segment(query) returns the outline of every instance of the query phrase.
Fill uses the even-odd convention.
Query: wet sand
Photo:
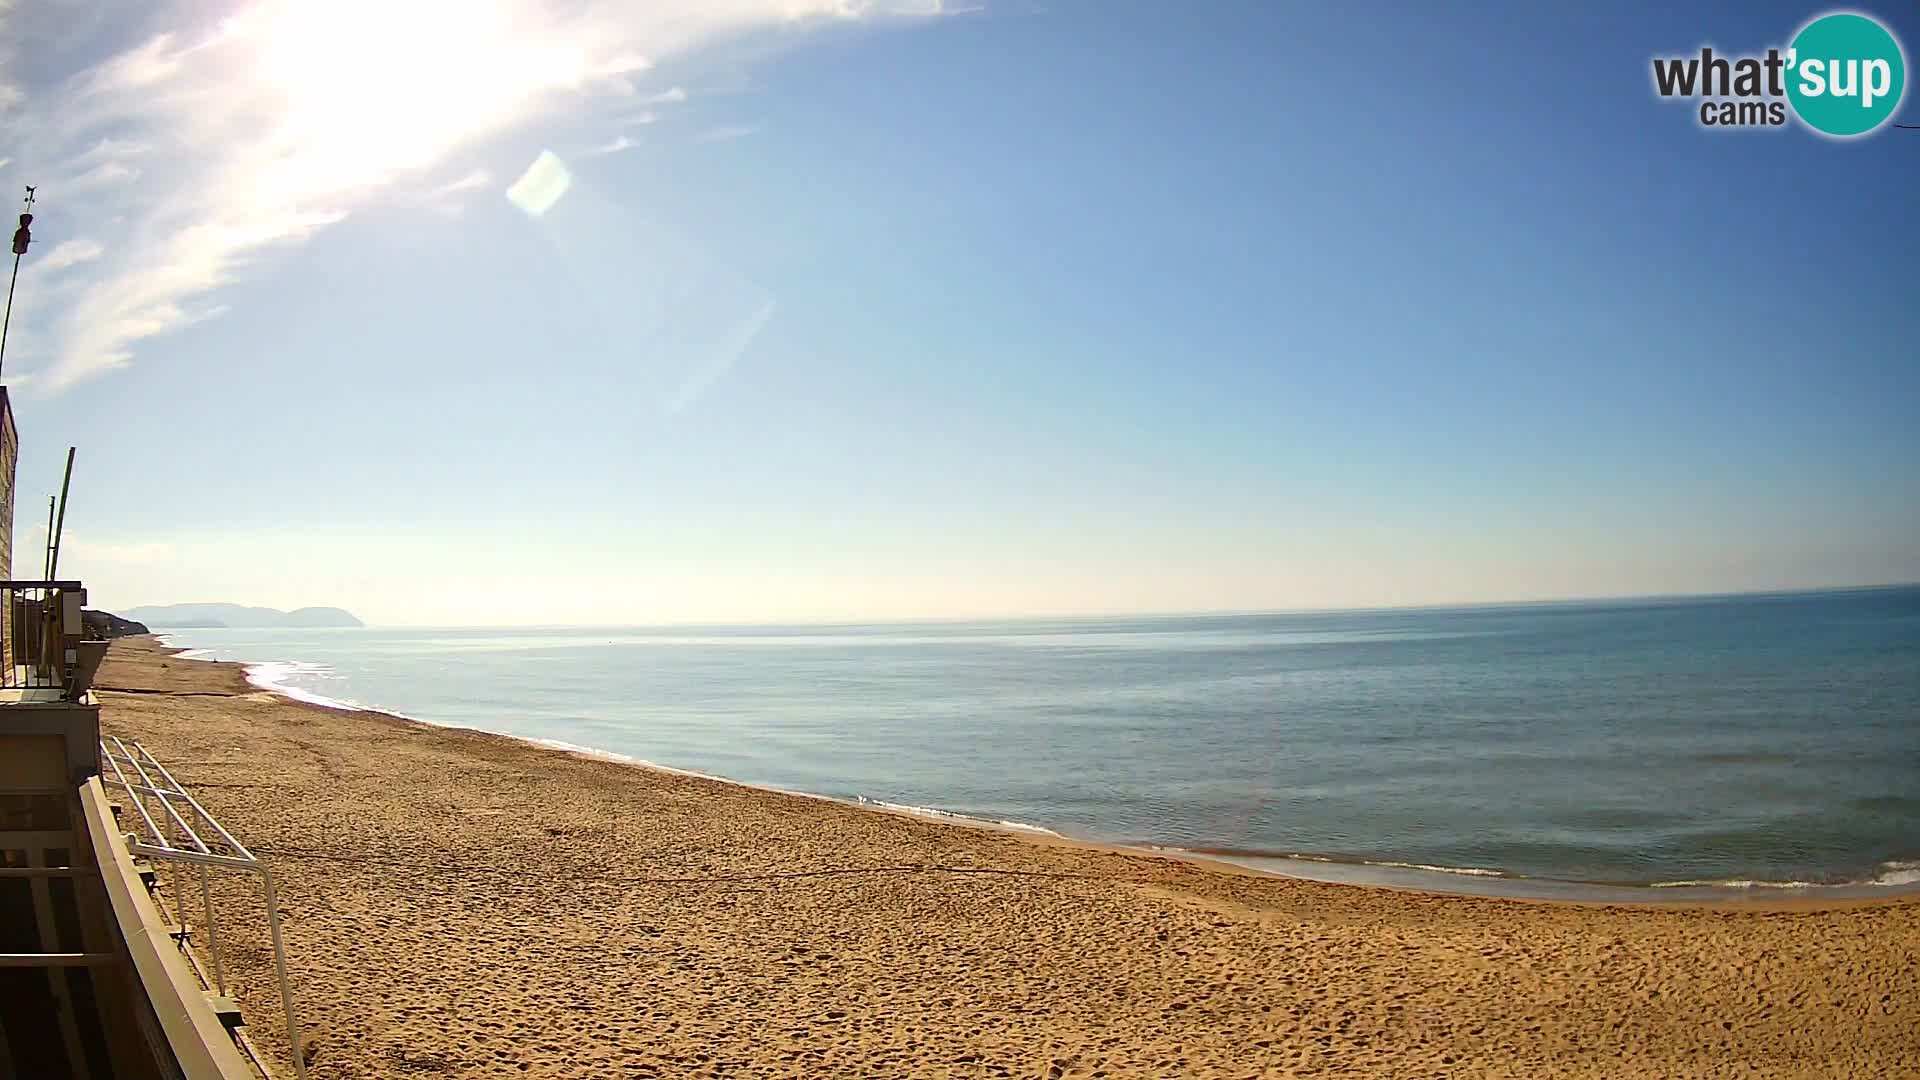
[[[1285,879],[1212,864],[922,820],[540,748],[509,738],[303,704],[249,687],[239,666],[182,660],[146,638],[116,641],[98,681],[107,732],[140,740],[274,869],[313,1077],[1017,1076],[1890,1077],[1920,1076],[1920,905],[1908,900],[1651,907],[1582,905],[1434,894]],[[271,1049],[285,1046],[259,902],[238,878],[216,889],[231,976],[256,1035]]]

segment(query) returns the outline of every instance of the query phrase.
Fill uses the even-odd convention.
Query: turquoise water
[[[1251,855],[1295,855],[1583,882],[1920,882],[1920,586],[1793,595],[1338,613],[871,625],[585,629],[176,630],[167,639],[215,658],[257,662],[256,677],[298,693],[389,710],[425,720],[592,748],[746,782],[1031,825],[1082,837]]]

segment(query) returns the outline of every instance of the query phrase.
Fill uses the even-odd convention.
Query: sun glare
[[[412,0],[401,4],[374,0],[321,0],[263,5],[237,18],[229,31],[249,47],[261,90],[279,112],[279,143],[297,185],[309,191],[342,190],[381,182],[393,173],[428,164],[451,146],[510,120],[542,93],[579,85],[589,68],[583,52],[516,18],[515,6],[502,0]]]

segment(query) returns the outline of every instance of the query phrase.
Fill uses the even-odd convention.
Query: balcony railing
[[[75,700],[87,691],[104,650],[103,643],[85,643],[82,613],[87,593],[79,581],[8,581],[0,582],[0,690],[56,690],[60,699]]]
[[[294,1073],[297,1080],[307,1080],[305,1056],[300,1044],[301,1031],[287,968],[274,880],[269,868],[218,822],[138,740],[129,744],[111,734],[99,744],[101,759],[110,771],[101,775],[102,786],[121,795],[138,816],[130,822],[122,817],[126,849],[134,855],[171,864],[171,888],[176,906],[179,947],[219,1002],[229,1002],[224,948],[209,885],[209,868],[252,873],[259,879]],[[210,982],[190,947],[188,895],[194,890],[188,871],[197,871],[198,892],[212,970]],[[243,1026],[231,1028],[239,1047],[265,1075],[274,1075]],[[233,1024],[239,1024],[236,1008],[227,1010]]]

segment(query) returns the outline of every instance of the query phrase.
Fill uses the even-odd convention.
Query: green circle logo
[[[1875,20],[1853,13],[1836,13],[1820,17],[1803,28],[1792,43],[1788,56],[1788,98],[1799,117],[1813,129],[1834,137],[1853,137],[1871,132],[1891,118],[1903,97],[1905,85],[1905,60],[1897,39]]]

